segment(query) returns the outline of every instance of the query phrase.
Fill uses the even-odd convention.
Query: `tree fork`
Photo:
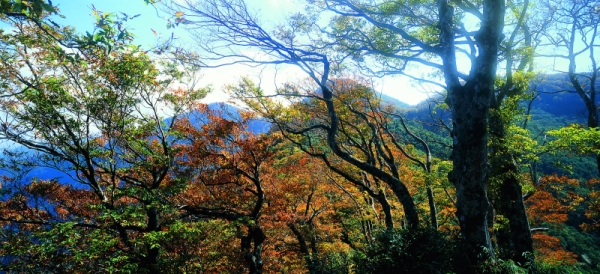
[[[469,254],[473,262],[494,258],[494,254],[488,230],[488,213],[490,209],[486,185],[489,174],[487,141],[489,136],[487,131],[490,102],[492,96],[498,60],[499,44],[502,38],[502,34],[506,4],[501,0],[484,0],[480,27],[475,36],[478,55],[474,60],[469,76],[465,80],[464,84],[460,82],[456,61],[454,9],[446,0],[438,0],[441,57],[443,62],[444,77],[448,91],[447,102],[452,113],[453,125],[452,133],[453,143],[452,159],[453,163],[453,169],[449,174],[449,180],[455,185],[457,198],[456,207],[462,235],[468,246]]]

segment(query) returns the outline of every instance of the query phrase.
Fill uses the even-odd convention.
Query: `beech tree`
[[[2,52],[0,59],[2,84],[0,107],[3,114],[0,137],[15,148],[7,151],[3,160],[3,199],[0,204],[3,235],[3,252],[8,270],[42,272],[46,271],[63,272],[98,268],[111,269],[126,269],[152,272],[156,270],[161,250],[155,236],[165,227],[177,221],[178,208],[160,202],[164,197],[156,192],[177,192],[178,184],[166,184],[170,179],[174,157],[173,143],[178,141],[172,130],[173,123],[166,124],[161,113],[168,110],[176,116],[185,111],[189,103],[203,96],[208,90],[191,88],[170,89],[176,83],[185,84],[192,75],[178,69],[178,64],[168,61],[158,63],[151,60],[147,54],[131,44],[131,35],[122,24],[122,20],[111,14],[94,10],[98,21],[94,32],[84,36],[74,33],[72,28],[49,25],[39,26],[38,22],[22,17],[2,18],[14,28],[0,37]],[[49,178],[32,178],[28,172],[35,168],[44,168],[43,173],[57,174]]]
[[[42,29],[26,18],[8,18],[14,30],[1,36],[0,75],[2,79],[0,106],[2,113],[0,138],[14,147],[6,150],[2,162],[2,199],[0,203],[0,218],[3,270],[30,272],[93,272],[99,270],[155,273],[159,271],[224,271],[221,256],[206,255],[201,251],[208,246],[218,254],[231,258],[236,271],[247,268],[254,273],[261,273],[264,236],[259,218],[266,199],[262,185],[262,163],[271,156],[269,139],[255,136],[247,130],[250,115],[242,115],[239,120],[226,119],[197,102],[210,90],[194,88],[196,70],[165,54],[161,60],[152,60],[146,52],[130,44],[131,36],[113,14],[94,11],[98,20],[96,32],[83,36],[74,33],[71,27]],[[203,241],[211,229],[219,229],[219,241]],[[246,234],[238,237],[234,229],[246,229]],[[61,46],[67,40],[72,47]]]
[[[266,190],[264,184],[265,163],[269,160],[272,154],[270,147],[272,142],[268,136],[255,136],[247,130],[248,121],[252,117],[246,115],[238,122],[222,117],[226,114],[204,110],[196,112],[197,116],[194,124],[188,119],[179,120],[175,127],[184,137],[183,142],[187,144],[182,147],[178,153],[178,167],[175,173],[177,179],[189,178],[190,182],[182,192],[175,198],[181,209],[197,218],[223,219],[232,222],[239,222],[245,226],[246,234],[240,238],[242,257],[249,269],[249,273],[262,273],[263,263],[262,254],[266,237],[260,217],[266,202]]]
[[[437,229],[437,221],[431,174],[433,159],[427,143],[413,133],[407,126],[404,120],[392,106],[384,105],[367,83],[351,79],[335,79],[330,87],[334,94],[334,104],[339,115],[340,126],[338,140],[343,150],[359,159],[363,159],[375,168],[388,173],[398,180],[405,183],[411,196],[420,191],[416,186],[419,179],[424,177],[426,189],[432,229]],[[387,191],[388,185],[370,170],[363,170],[354,166],[327,149],[327,145],[324,136],[327,132],[328,115],[317,87],[306,83],[287,85],[278,92],[281,98],[289,100],[289,107],[282,107],[270,98],[260,98],[261,90],[246,79],[238,86],[229,88],[235,95],[263,117],[272,122],[281,133],[309,155],[321,159],[327,167],[370,195],[381,207],[388,230],[394,227],[394,216]],[[404,143],[403,136],[398,136],[404,133],[424,147],[425,155],[419,156]],[[411,170],[413,164],[418,166],[426,175],[419,177]],[[300,97],[304,100],[296,100]]]
[[[225,62],[230,64],[241,63],[276,64],[286,63],[300,66],[318,86],[322,94],[322,100],[328,110],[329,121],[325,129],[327,133],[323,137],[327,139],[328,146],[336,156],[385,182],[392,190],[403,206],[408,225],[412,227],[418,227],[419,219],[414,202],[405,184],[390,174],[383,171],[368,161],[355,157],[343,149],[337,138],[340,127],[339,117],[334,104],[329,73],[331,64],[327,56],[318,52],[318,46],[308,44],[309,50],[295,47],[285,43],[296,43],[292,40],[282,43],[268,34],[256,23],[256,19],[251,15],[243,1],[206,1],[192,5],[189,1],[182,4],[188,4],[185,8],[178,3],[173,4],[190,11],[185,18],[186,22],[191,25],[196,24],[203,26],[197,30],[213,32],[205,41],[219,43],[233,39],[230,49],[235,52],[215,52],[211,45],[205,45],[205,49],[213,52],[218,60],[224,60],[228,57],[234,58]],[[237,52],[243,46],[263,48],[279,59],[263,61]],[[283,31],[280,35],[286,35]],[[209,56],[207,60],[212,60]]]
[[[401,61],[397,71],[403,72],[406,65],[415,62],[430,66],[443,73],[445,86],[448,91],[447,101],[453,116],[453,150],[452,159],[454,168],[449,177],[456,187],[457,195],[457,214],[460,221],[462,236],[472,248],[472,259],[494,257],[488,230],[488,214],[491,210],[486,190],[486,184],[489,173],[487,149],[488,135],[487,131],[490,103],[494,88],[500,43],[504,37],[503,33],[506,5],[504,1],[488,1],[476,2],[439,0],[435,3],[376,2],[339,0],[326,0],[310,2],[351,21],[357,21],[357,26],[368,25],[370,29],[381,33],[373,43],[362,44],[357,42],[359,49],[382,46],[369,54],[385,59],[392,55]],[[321,89],[330,117],[330,130],[327,136],[329,144],[334,153],[345,156],[335,141],[339,126],[339,118],[332,100],[334,95],[329,88],[330,73],[345,59],[357,53],[332,54],[326,50],[336,47],[339,41],[320,39],[318,33],[325,28],[316,25],[317,20],[302,14],[293,15],[288,25],[279,27],[272,36],[263,29],[254,15],[250,14],[244,2],[235,0],[212,0],[199,2],[186,1],[167,3],[172,11],[184,16],[191,29],[209,34],[199,41],[201,45],[216,60],[223,61],[216,66],[234,63],[267,64],[291,64],[300,67]],[[417,226],[418,219],[411,211],[414,204],[401,193],[395,190],[397,196],[401,198],[410,226]],[[479,27],[473,31],[466,29],[462,23],[464,13],[473,16],[479,23]],[[470,63],[469,71],[465,72],[458,70],[457,56],[465,53]],[[264,56],[249,53],[242,50],[259,50]],[[369,38],[360,33],[345,38]],[[424,56],[433,56],[434,60],[429,60]],[[488,256],[477,257],[480,252]]]
[[[587,128],[599,128],[599,109],[597,95],[598,83],[597,79],[600,68],[597,63],[598,59],[596,48],[599,44],[597,37],[600,21],[597,15],[598,1],[591,0],[577,1],[545,0],[540,3],[544,13],[552,21],[544,36],[544,41],[548,43],[548,48],[556,53],[550,54],[539,54],[540,57],[557,58],[568,62],[568,71],[559,71],[567,74],[571,89],[565,91],[577,93],[584,103],[587,111]],[[598,172],[600,176],[600,154],[596,154]],[[582,71],[581,64],[582,60],[588,67]]]

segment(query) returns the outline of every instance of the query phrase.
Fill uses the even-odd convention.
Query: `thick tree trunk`
[[[457,214],[460,224],[462,237],[467,243],[471,252],[470,257],[476,261],[482,253],[486,257],[491,257],[493,252],[488,230],[487,216],[490,209],[490,204],[487,197],[486,186],[489,170],[487,152],[487,122],[489,99],[488,91],[479,88],[473,85],[468,85],[463,87],[450,91],[450,101],[453,112],[453,151],[452,156],[453,170],[449,175],[449,180],[456,186],[456,200]]]
[[[498,238],[500,247],[508,248],[508,253],[511,259],[523,265],[529,261],[531,257],[524,256],[525,251],[532,254],[534,250],[532,237],[523,199],[522,187],[517,177],[519,170],[517,165],[514,161],[513,156],[507,152],[505,123],[498,112],[490,116],[490,133],[493,138],[491,148],[491,161],[493,177],[497,178],[497,184],[498,196],[493,204],[496,206],[497,213],[503,216],[509,220],[509,227],[507,232],[499,232],[504,235]],[[498,109],[501,107],[495,104],[494,108]]]
[[[598,128],[600,125],[600,119],[598,113],[598,107],[596,104],[596,94],[595,87],[589,87],[593,89],[589,91],[589,96],[582,86],[577,80],[575,76],[574,72],[570,72],[569,76],[570,76],[571,81],[576,90],[578,94],[584,102],[585,105],[588,112],[588,117],[587,122],[588,128]],[[600,175],[600,154],[595,156],[597,163],[597,167],[599,177]],[[596,81],[592,81],[592,85]]]
[[[487,196],[486,184],[489,173],[487,143],[488,139],[487,128],[490,100],[492,96],[498,60],[499,44],[502,38],[502,32],[504,24],[505,0],[484,0],[481,26],[475,37],[478,56],[473,60],[471,70],[464,82],[460,81],[456,58],[454,10],[447,0],[438,0],[439,10],[439,20],[441,46],[440,53],[443,63],[444,76],[448,92],[447,102],[452,113],[452,125],[453,150],[452,154],[453,169],[448,178],[456,188],[456,207],[462,235],[468,246],[469,255],[472,261],[476,262],[494,257],[488,229],[488,223],[487,218],[490,206]]]
[[[257,274],[262,273],[263,266],[262,255],[263,244],[266,236],[259,225],[253,225],[248,227],[248,234],[242,237],[241,242],[241,247],[244,254],[244,258],[249,267],[249,274]]]
[[[594,90],[591,94],[591,99],[590,97],[588,101],[584,100],[586,104],[586,107],[588,111],[588,128],[598,128],[600,121],[599,123],[598,107],[596,106],[595,99],[595,92]],[[598,174],[600,177],[600,155],[596,155]]]
[[[506,173],[513,173],[504,179],[500,188],[500,197],[501,201],[500,208],[502,215],[508,218],[510,225],[510,236],[513,248],[513,260],[523,265],[529,261],[530,257],[523,256],[525,252],[532,254],[534,250],[532,237],[523,199],[522,189],[518,181],[513,172],[517,172],[516,166],[512,165]]]

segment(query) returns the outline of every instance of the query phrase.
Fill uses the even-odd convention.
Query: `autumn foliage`
[[[534,234],[533,233],[534,245],[539,256],[538,260],[548,264],[556,264],[560,265],[563,264],[572,265],[577,263],[577,255],[572,252],[566,251],[560,243],[560,239],[543,233],[538,233]]]
[[[246,273],[361,273],[394,267],[409,272],[460,272],[468,262],[456,206],[456,189],[447,178],[453,162],[431,152],[427,140],[416,133],[417,124],[404,118],[401,111],[383,102],[369,82],[359,77],[338,77],[319,87],[310,81],[284,84],[275,100],[247,78],[227,89],[247,111],[224,104],[205,104],[200,101],[212,89],[196,87],[197,59],[174,52],[157,57],[131,44],[132,35],[121,26],[126,19],[93,10],[98,21],[93,34],[79,35],[72,30],[44,23],[44,12],[32,14],[42,18],[4,18],[15,30],[0,33],[0,114],[0,139],[7,142],[0,163],[0,271],[31,273]],[[574,252],[565,249],[559,238],[545,232],[550,228],[569,221],[569,213],[584,207],[585,222],[580,227],[587,231],[600,231],[600,181],[593,179],[581,184],[578,180],[552,175],[524,187],[530,189],[526,201],[538,261],[550,265],[573,265],[581,258]],[[490,217],[490,229],[507,224]],[[252,128],[258,122],[268,125],[268,131]],[[333,98],[325,98],[323,90],[328,88]]]
[[[571,189],[579,185],[579,181],[574,179],[570,179],[565,176],[560,177],[556,175],[542,177],[534,192],[526,201],[528,206],[527,210],[530,220],[531,225],[534,230],[541,228],[546,228],[555,224],[567,223],[569,212],[582,200]],[[538,232],[533,234],[534,244],[535,248],[538,253],[538,260],[550,264],[565,264],[572,265],[577,262],[577,255],[572,252],[567,251],[561,244],[559,238],[547,234],[543,232]]]

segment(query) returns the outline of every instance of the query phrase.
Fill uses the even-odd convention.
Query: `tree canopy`
[[[52,1],[0,1],[0,20],[9,27],[0,31],[0,136],[3,152],[0,165],[0,270],[9,272],[252,273],[519,273],[596,272],[600,266],[600,254],[593,248],[599,244],[598,178],[568,173],[576,165],[600,167],[596,88],[596,1],[471,1],[459,0],[413,1],[311,0],[281,24],[266,24],[245,0],[168,1],[138,1],[155,6],[171,29],[189,32],[194,42],[185,45],[163,44],[151,51],[138,46],[126,23],[135,18],[91,8],[96,21],[91,32],[80,33],[53,20],[61,11]],[[257,70],[267,66],[295,66],[305,72],[305,79],[289,81],[271,91],[247,77],[234,79],[222,90],[231,96],[231,102],[207,104],[202,100],[215,89],[197,84],[202,71],[241,63]],[[414,107],[400,106],[380,94],[371,78],[401,76],[437,89],[440,96]],[[585,120],[572,120],[545,112],[537,103],[550,93],[560,97],[562,92],[574,92],[585,106]],[[536,65],[548,58],[566,59],[569,68],[563,74],[544,78]],[[579,71],[581,59],[585,55],[589,59],[591,71]],[[552,173],[539,166],[553,166]]]

